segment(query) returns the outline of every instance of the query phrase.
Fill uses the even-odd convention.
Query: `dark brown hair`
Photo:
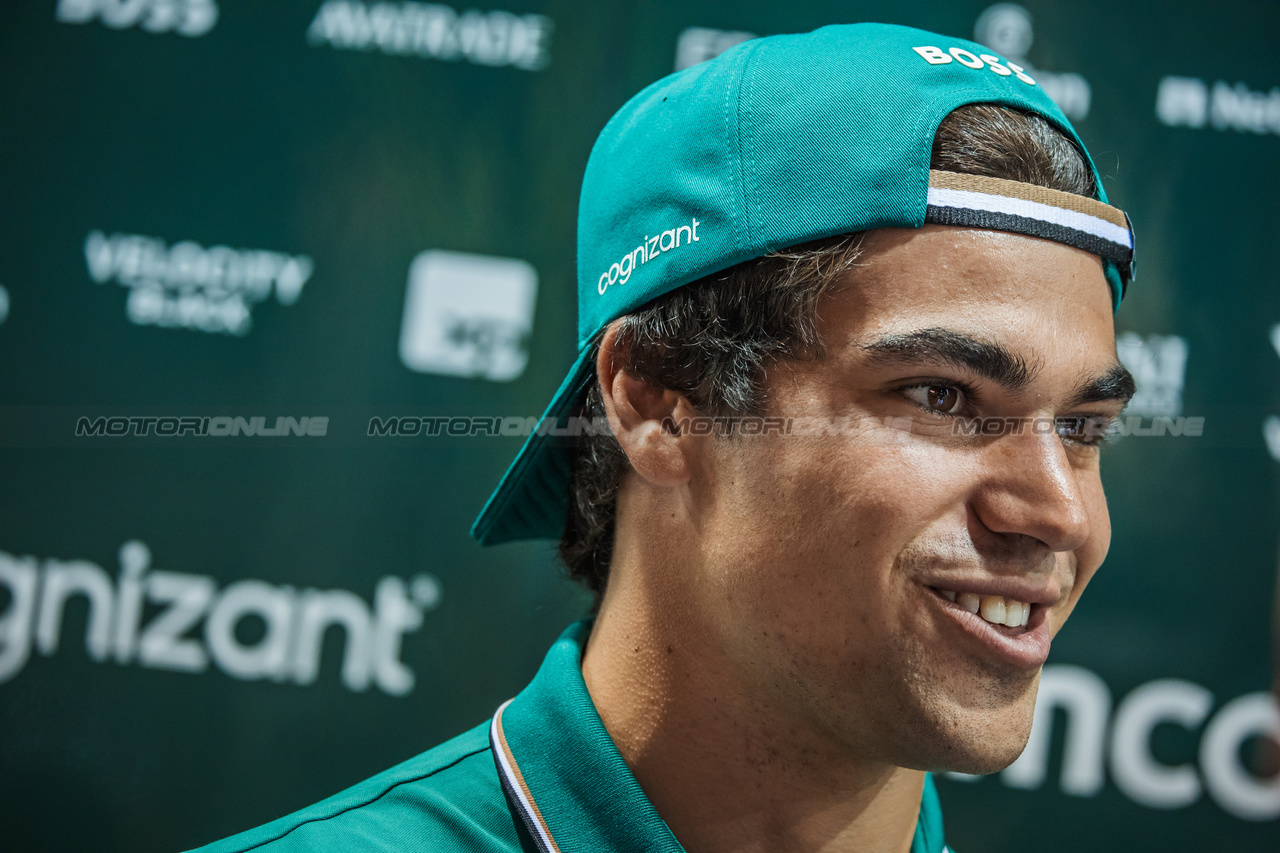
[[[861,254],[861,232],[811,242],[751,260],[682,287],[621,318],[613,365],[652,384],[678,392],[701,414],[713,417],[760,414],[764,407],[764,374],[777,360],[821,358],[824,349],[815,328],[818,301],[851,273]],[[1002,107],[984,104],[961,107],[946,117],[935,135],[930,166],[935,169],[1015,180],[1085,196],[1097,197],[1091,170],[1078,148],[1043,118]],[[598,607],[608,578],[613,548],[618,488],[630,464],[614,436],[607,434],[580,436],[571,452],[572,473],[566,521],[559,549],[570,575],[595,593]],[[605,417],[599,382],[591,382],[581,413],[586,418]]]

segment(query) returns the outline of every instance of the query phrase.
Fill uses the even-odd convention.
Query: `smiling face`
[[[818,309],[824,358],[778,365],[767,375],[767,415],[849,424],[839,435],[742,436],[701,442],[693,456],[687,503],[697,534],[696,574],[683,594],[728,663],[736,689],[776,724],[798,726],[866,758],[910,768],[992,772],[1015,760],[1029,735],[1039,674],[1053,634],[1063,625],[1108,550],[1111,529],[1100,479],[1096,430],[1080,429],[1081,420],[1117,417],[1133,386],[1116,359],[1110,295],[1098,257],[1055,243],[1001,232],[927,226],[870,232],[863,267]]]

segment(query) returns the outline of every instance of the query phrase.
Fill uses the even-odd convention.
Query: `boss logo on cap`
[[[974,70],[986,68],[1000,76],[1015,76],[1025,84],[1035,85],[1035,80],[1024,72],[1022,67],[1012,62],[1002,61],[1000,57],[989,54],[977,55],[963,48],[953,47],[947,51],[931,46],[920,46],[911,49],[932,65],[950,64],[954,61]]]

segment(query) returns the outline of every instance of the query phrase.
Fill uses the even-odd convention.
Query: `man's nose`
[[[1044,434],[1005,435],[991,443],[983,462],[987,474],[973,503],[978,519],[992,532],[1004,534],[1021,534],[1038,540],[1055,552],[1076,550],[1086,542],[1090,533],[1090,517],[1079,478],[1086,473],[1074,465],[1056,431]]]

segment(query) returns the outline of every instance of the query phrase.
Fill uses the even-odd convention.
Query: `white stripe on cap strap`
[[[516,761],[507,744],[502,726],[502,714],[512,700],[508,700],[499,707],[491,721],[489,738],[502,785],[510,800],[516,807],[522,821],[541,853],[561,853],[528,788]]]
[[[1096,254],[1115,263],[1124,279],[1130,278],[1134,244],[1128,217],[1117,209],[1095,199],[1021,182],[931,169],[925,222],[1008,231],[1052,240]]]
[[[1128,229],[1113,224],[1102,219],[1072,210],[1067,210],[1028,200],[969,191],[936,188],[931,186],[928,191],[928,205],[935,206],[981,210],[1035,219],[1078,230],[1130,248],[1132,244]]]

